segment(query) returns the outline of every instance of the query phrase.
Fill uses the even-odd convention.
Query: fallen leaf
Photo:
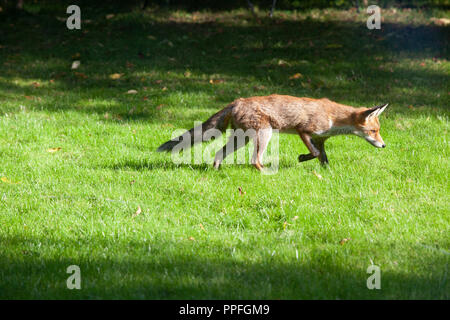
[[[225,81],[221,79],[210,79],[209,82],[211,84],[215,84],[222,83]]]
[[[350,238],[346,238],[342,239],[339,243],[341,244],[339,245],[343,245],[347,242],[353,239]]]
[[[47,152],[52,153],[53,153],[57,152],[61,150],[61,147],[57,147],[55,148],[49,148],[47,151]]]
[[[246,192],[242,190],[244,189],[240,188],[242,187],[238,187],[239,194],[242,196],[246,194]]]
[[[120,79],[123,74],[123,73],[116,73],[109,75],[109,78],[113,80],[115,80]]]
[[[313,174],[320,180],[324,179],[323,178],[321,175],[314,170],[313,169]]]
[[[156,37],[152,35],[148,35],[147,38],[151,40],[156,40],[157,38]]]
[[[292,80],[293,79],[303,78],[302,77],[304,76],[300,73],[297,73],[293,75],[288,78]]]
[[[107,20],[114,18],[115,15],[113,14],[107,14],[106,17]]]
[[[139,92],[136,90],[132,89],[128,91],[127,90],[127,94],[136,94]]]
[[[167,87],[163,87],[162,90],[162,91],[166,91],[167,89]]]
[[[80,58],[81,54],[80,56],[80,53],[77,53],[73,55],[72,58],[73,59],[75,60],[76,59]]]
[[[139,205],[137,210],[133,215],[133,217],[135,217],[139,215],[140,213],[141,215],[142,210],[140,206]]]
[[[206,232],[206,231],[203,225],[200,223],[199,225],[202,230]]]
[[[76,60],[72,62],[71,70],[72,69],[77,69],[80,65],[80,61],[78,60]]]
[[[41,86],[40,83],[36,82],[33,82],[32,85],[34,88],[40,87]]]
[[[189,240],[194,241],[195,241],[195,238],[191,236],[190,238],[189,236]]]
[[[19,182],[16,183],[11,181],[5,177],[1,177],[3,178],[0,178],[1,181],[8,184],[18,184]]]

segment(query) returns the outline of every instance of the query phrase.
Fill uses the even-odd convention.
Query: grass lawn
[[[82,9],[82,30],[68,30],[60,17],[66,17],[65,8],[52,12],[29,6],[30,13],[12,17],[0,12],[0,245],[0,299],[209,299],[449,299],[450,216],[449,211],[449,109],[450,95],[449,28],[432,23],[431,18],[448,17],[448,11],[383,10],[382,30],[366,29],[367,14],[341,10],[277,11],[273,20],[260,13],[257,21],[245,9],[228,12],[196,12],[153,10],[115,13]],[[217,172],[208,164],[175,165],[168,154],[155,153],[156,147],[169,139],[175,129],[192,127],[237,98],[273,93],[329,99],[354,106],[373,106],[388,102],[390,106],[381,117],[381,134],[388,148],[376,149],[360,138],[348,136],[335,137],[326,142],[330,167],[322,168],[317,160],[297,163],[297,155],[308,152],[298,136],[280,135],[280,163],[278,173],[264,176],[249,165],[225,165]],[[81,268],[82,290],[70,290],[66,288],[67,266],[77,265]],[[366,284],[371,263],[381,268],[381,290],[368,290]],[[70,69],[74,59],[81,61],[78,69]]]

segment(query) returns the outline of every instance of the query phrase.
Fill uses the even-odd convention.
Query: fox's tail
[[[179,144],[186,140],[190,140],[190,146],[191,146],[197,143],[209,140],[209,139],[204,137],[205,130],[206,131],[214,128],[224,132],[228,126],[231,116],[231,112],[234,105],[232,104],[226,107],[212,116],[210,118],[200,125],[191,129],[180,136],[166,142],[157,148],[157,152],[169,152],[175,148]]]

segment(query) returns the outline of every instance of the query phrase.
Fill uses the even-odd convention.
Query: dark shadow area
[[[444,257],[422,261],[429,269],[429,277],[416,276],[413,271],[407,275],[400,272],[384,271],[382,275],[382,290],[368,290],[366,286],[367,276],[366,267],[358,269],[345,269],[335,264],[331,253],[319,250],[315,253],[318,259],[314,261],[295,260],[295,255],[290,259],[276,260],[269,255],[262,261],[243,261],[233,256],[233,248],[211,241],[206,252],[195,241],[183,240],[175,241],[159,237],[154,241],[145,240],[112,242],[100,237],[66,239],[62,242],[52,238],[9,237],[0,239],[1,243],[10,247],[28,247],[32,244],[39,244],[41,250],[51,250],[64,246],[78,250],[79,254],[69,259],[64,255],[57,258],[41,257],[39,251],[26,249],[15,255],[0,253],[1,280],[0,285],[0,298],[5,299],[13,298],[28,299],[221,299],[443,299],[448,298],[448,284],[445,279]],[[67,267],[74,264],[80,267],[82,274],[82,290],[67,290],[66,281],[69,276],[66,272]],[[236,251],[241,252],[253,250],[248,246],[237,246]]]
[[[450,32],[448,27],[428,25],[423,26],[383,23],[383,30],[368,30],[361,22],[329,19],[325,21],[309,18],[296,21],[287,18],[263,19],[258,23],[248,14],[221,20],[216,14],[197,22],[175,17],[168,10],[126,13],[109,20],[99,14],[83,25],[81,30],[69,30],[53,16],[23,15],[17,18],[6,15],[1,16],[0,25],[0,100],[16,99],[20,96],[35,108],[52,111],[71,110],[102,115],[107,111],[120,120],[142,120],[160,122],[170,120],[160,101],[178,92],[197,94],[205,93],[215,96],[214,106],[221,107],[238,97],[276,93],[319,98],[325,96],[338,102],[361,101],[361,105],[388,102],[394,107],[393,112],[411,113],[406,106],[433,106],[434,111],[447,111],[449,74],[439,67],[439,60],[448,59]],[[420,60],[432,58],[435,64],[432,70],[420,66]],[[188,101],[178,108],[201,109],[212,105],[193,105]],[[81,68],[70,71],[71,62],[77,59],[81,60]],[[138,89],[138,95],[125,95],[129,89]],[[44,83],[38,87],[33,86],[34,79],[41,79]],[[111,74],[122,74],[119,80],[111,80]],[[247,84],[248,79],[257,82],[257,86]],[[297,80],[290,77],[297,73],[302,74]],[[130,113],[131,106],[138,106],[135,113]],[[411,67],[400,63],[409,59]],[[406,95],[403,91],[418,88]],[[65,99],[72,94],[78,99]],[[45,104],[38,99],[47,99]]]

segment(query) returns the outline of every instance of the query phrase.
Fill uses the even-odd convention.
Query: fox
[[[324,167],[329,164],[325,149],[325,141],[331,137],[341,135],[355,135],[364,139],[376,148],[385,148],[386,146],[380,134],[380,126],[379,117],[387,107],[388,103],[369,108],[364,107],[358,108],[334,102],[326,98],[317,99],[305,97],[297,97],[286,95],[273,94],[268,96],[256,96],[245,98],[238,98],[221,110],[213,115],[202,124],[187,131],[180,136],[164,143],[156,150],[160,152],[170,152],[178,145],[183,142],[191,146],[197,143],[211,140],[205,132],[210,129],[217,129],[223,132],[230,126],[234,131],[223,148],[215,154],[213,168],[219,169],[224,158],[247,144],[253,138],[254,150],[251,164],[260,171],[264,168],[263,161],[263,156],[270,140],[274,129],[281,133],[298,134],[310,153],[298,155],[298,161],[303,162],[317,158]],[[237,133],[242,131],[251,130],[254,134],[243,139],[238,139]]]

